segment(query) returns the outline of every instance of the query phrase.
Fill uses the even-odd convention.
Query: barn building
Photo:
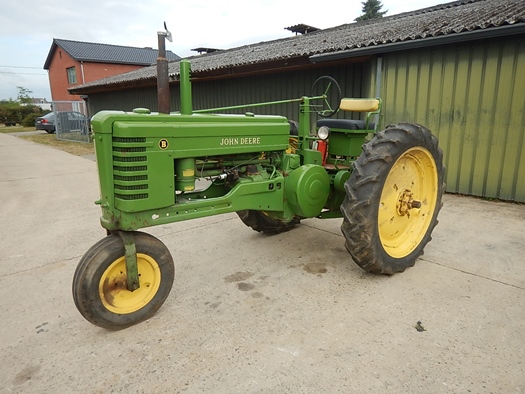
[[[193,105],[195,109],[296,98],[309,94],[312,83],[321,75],[330,75],[338,81],[345,97],[381,97],[383,101],[382,126],[403,121],[420,123],[431,129],[439,138],[445,156],[447,192],[458,193],[521,202],[525,202],[525,2],[521,0],[462,0],[378,19],[309,32],[288,38],[223,50],[189,58],[192,65]],[[70,89],[70,93],[87,95],[91,114],[104,109],[129,110],[142,106],[156,111],[156,67],[152,66],[125,74],[117,75]],[[249,111],[264,114],[282,114],[291,119],[298,119],[298,105],[256,107]],[[178,108],[178,86],[179,62],[171,62],[170,67],[172,111]]]

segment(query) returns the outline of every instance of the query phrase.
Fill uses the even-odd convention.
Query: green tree
[[[382,5],[380,0],[367,0],[362,3],[362,10],[363,14],[354,20],[358,22],[372,19],[382,18],[384,14],[388,11],[381,11]]]
[[[34,92],[21,86],[17,86],[18,92],[17,99],[20,103],[24,103],[28,104],[32,102],[32,98],[28,95]]]

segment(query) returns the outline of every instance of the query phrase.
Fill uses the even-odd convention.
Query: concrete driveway
[[[76,311],[71,294],[71,281],[77,262],[87,249],[106,234],[99,225],[98,188],[95,162],[0,133],[0,267],[0,393],[433,393],[525,393],[525,206],[447,195],[434,238],[415,267],[392,277],[367,275],[349,259],[339,228],[341,221],[306,220],[297,229],[278,236],[263,236],[247,228],[234,214],[145,229],[160,238],[172,252],[176,265],[175,285],[166,303],[151,320],[115,333],[91,325]],[[415,328],[419,321],[425,332]]]

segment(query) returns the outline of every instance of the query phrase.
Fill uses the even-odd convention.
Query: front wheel
[[[122,329],[140,322],[152,317],[165,301],[170,292],[174,279],[174,265],[172,257],[165,245],[158,239],[148,234],[139,232],[133,232],[137,256],[137,264],[140,287],[132,292],[127,289],[127,283],[125,253],[123,241],[118,235],[112,234],[101,240],[91,247],[84,255],[80,261],[74,275],[72,290],[75,305],[84,318],[93,324],[108,329]]]
[[[443,184],[443,153],[439,147],[437,138],[426,128],[416,124],[404,123],[392,126],[379,133],[369,142],[363,146],[363,151],[354,164],[354,169],[351,176],[345,185],[346,195],[341,210],[344,218],[341,230],[346,240],[345,246],[357,264],[370,273],[392,275],[414,265],[417,258],[423,254],[424,247],[431,239],[431,233],[438,222],[437,217],[442,205]]]

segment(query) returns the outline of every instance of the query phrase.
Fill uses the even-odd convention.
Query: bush
[[[36,113],[31,113],[27,115],[26,115],[23,120],[22,119],[21,125],[25,127],[30,127],[35,125],[35,119],[40,116],[42,116]]]
[[[1,122],[12,121],[17,121],[17,114],[16,112],[20,105],[16,103],[12,102],[5,102],[1,104],[0,105],[0,120]]]
[[[42,116],[44,112],[39,106],[31,105],[21,105],[17,102],[11,101],[4,101],[0,103],[0,122],[13,122],[22,123],[24,119],[30,115]],[[33,121],[32,125],[34,125],[34,117]]]

